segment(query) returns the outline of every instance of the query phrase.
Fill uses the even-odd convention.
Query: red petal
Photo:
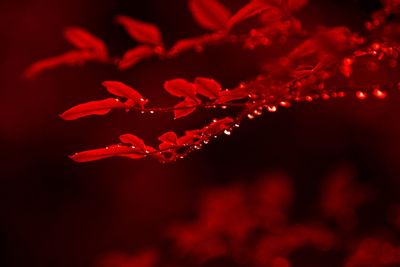
[[[100,59],[96,55],[89,51],[71,51],[64,54],[57,56],[41,60],[33,64],[23,73],[26,78],[33,78],[41,73],[46,70],[52,69],[62,65],[81,65],[88,61],[92,60],[96,60]]]
[[[131,100],[132,104],[135,105],[137,104],[143,108],[146,101],[141,94],[134,89],[128,86],[121,82],[115,81],[105,81],[107,82],[103,82],[103,86],[105,86],[110,93],[115,95],[118,96],[126,98],[130,100]]]
[[[137,148],[144,152],[147,151],[146,145],[145,145],[144,141],[140,138],[132,134],[125,134],[120,136],[120,140],[121,142],[130,144],[136,148]]]
[[[193,16],[199,24],[206,29],[214,31],[219,30],[225,29],[230,18],[231,14],[229,10],[224,6],[216,0],[189,0],[189,7]]]
[[[104,115],[108,113],[113,109],[125,109],[128,107],[123,103],[113,98],[109,98],[104,100],[94,101],[78,105],[66,111],[59,116],[65,120],[74,120],[83,117],[93,115]]]
[[[123,156],[134,152],[134,150],[130,147],[115,145],[113,145],[106,148],[103,148],[85,151],[77,153],[69,157],[73,160],[77,162],[85,162],[98,160],[115,156]]]
[[[165,82],[164,87],[167,92],[174,96],[181,97],[190,98],[194,100],[196,99],[196,88],[193,83],[191,83],[183,79],[176,79]]]
[[[105,44],[102,40],[85,30],[81,28],[77,27],[69,27],[71,28],[66,28],[64,31],[64,35],[67,40],[76,47],[80,49],[91,50],[95,51],[97,52],[99,57],[105,59],[108,57],[107,54],[107,49]]]
[[[235,14],[232,16],[228,23],[229,27],[230,28],[243,21],[259,14],[266,10],[270,7],[264,3],[260,3],[259,1],[254,1],[255,0],[252,1],[246,5]]]
[[[150,57],[156,54],[154,48],[146,45],[142,45],[129,50],[124,54],[123,58],[119,61],[118,66],[120,70],[124,70],[131,67],[141,61],[142,59]]]
[[[211,99],[216,99],[219,95],[222,89],[220,84],[214,80],[213,79],[203,78],[200,77],[195,79],[195,83],[197,92],[198,93]]]
[[[177,138],[178,140],[176,133],[174,132],[168,132],[164,134],[159,137],[158,140],[163,141],[161,142],[176,144],[177,142]]]
[[[161,33],[158,27],[152,24],[134,19],[127,16],[117,16],[116,21],[118,24],[122,25],[131,37],[136,41],[153,45],[162,45],[162,40]]]
[[[185,100],[181,102],[176,105],[175,106],[174,114],[175,118],[176,119],[187,116],[188,115],[195,111],[198,104],[198,103],[189,98],[186,98]]]

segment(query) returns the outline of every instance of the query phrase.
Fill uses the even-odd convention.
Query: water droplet
[[[346,58],[343,60],[343,64],[348,66],[353,64],[354,60],[350,58]]]
[[[378,88],[376,88],[375,90],[374,88],[373,94],[376,98],[381,99],[382,99],[386,98],[387,94],[386,92],[382,91]]]
[[[321,95],[322,99],[325,100],[329,100],[330,98],[331,97],[327,94],[325,93]]]
[[[254,113],[254,115],[258,116],[262,115],[262,112],[260,110],[256,110],[252,113]]]
[[[225,106],[221,106],[222,109],[227,109],[227,106],[223,105]]]
[[[249,114],[246,116],[250,119],[254,119],[254,115],[250,114]]]
[[[277,107],[275,106],[268,106],[267,108],[269,112],[276,112],[277,111]]]
[[[227,136],[231,135],[231,131],[227,130],[224,130],[224,134],[229,135]]]
[[[256,94],[250,94],[247,96],[251,99],[257,99],[258,97],[258,95]]]
[[[302,85],[303,84],[299,81],[298,81],[293,85],[296,87],[301,87]]]
[[[236,123],[236,124],[233,125],[233,127],[238,128],[240,127],[240,125]]]
[[[365,100],[367,98],[367,94],[366,93],[361,91],[357,91],[356,93],[356,97],[361,100]]]
[[[372,49],[375,50],[379,50],[381,46],[379,45],[381,44],[375,43],[371,45]]]
[[[288,108],[292,105],[288,102],[286,101],[282,101],[278,104],[280,104],[280,106]]]
[[[153,110],[148,111],[151,113],[149,114],[154,114],[156,112]]]
[[[313,100],[314,99],[310,96],[306,96],[305,99],[307,102],[312,102]]]

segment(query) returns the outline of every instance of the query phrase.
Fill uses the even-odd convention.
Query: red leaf
[[[106,59],[108,56],[107,49],[105,44],[102,40],[85,30],[81,28],[77,27],[69,27],[64,30],[64,35],[67,40],[76,47],[80,49],[89,50],[95,51],[99,58]]]
[[[123,103],[113,98],[103,99],[105,100],[94,101],[78,105],[66,111],[59,116],[65,120],[74,120],[83,117],[93,115],[104,115],[108,113],[113,109],[125,109],[128,107]]]
[[[216,101],[216,103],[221,104],[236,100],[247,98],[249,93],[248,93],[246,88],[236,88],[238,89],[228,90],[222,91]]]
[[[189,7],[193,16],[200,25],[206,29],[214,31],[221,30],[225,29],[230,18],[231,14],[229,10],[216,0],[189,0]]]
[[[160,142],[169,143],[176,144],[177,142],[177,138],[178,140],[176,133],[174,132],[168,132],[164,134],[159,137],[158,140],[162,141]]]
[[[175,110],[174,111],[174,115],[175,119],[176,119],[187,116],[188,115],[195,111],[198,104],[198,103],[190,98],[186,98],[185,100],[181,102],[174,106]]]
[[[191,83],[183,79],[176,79],[165,82],[164,87],[167,92],[174,96],[178,97],[182,97],[189,98],[195,101],[197,101],[196,94],[196,88],[193,83]]]
[[[293,11],[297,11],[304,7],[304,6],[308,4],[308,0],[287,0],[287,3],[289,10]]]
[[[145,103],[147,102],[139,92],[138,92],[134,89],[128,86],[121,82],[115,81],[105,81],[107,82],[103,82],[103,84],[111,94],[129,99],[132,106],[137,105],[138,105],[142,108],[144,108]]]
[[[94,61],[99,60],[98,56],[89,51],[71,51],[64,54],[57,56],[41,60],[33,64],[24,72],[24,76],[30,79],[35,77],[41,73],[46,70],[53,69],[59,66],[64,65],[71,65],[69,66],[77,65],[81,65],[87,62],[92,60]]]
[[[202,131],[200,130],[193,130],[191,131],[186,131],[185,135],[179,138],[177,142],[179,146],[186,146],[194,144],[194,142],[200,139],[201,137]]]
[[[140,138],[132,134],[125,134],[120,136],[120,140],[122,143],[126,143],[130,144],[141,151],[144,152],[148,151],[146,146],[143,140]]]
[[[265,26],[281,21],[284,15],[284,14],[281,9],[275,8],[271,8],[262,12],[262,14],[260,14],[260,20],[264,25]]]
[[[140,45],[142,46],[139,46],[129,50],[124,54],[122,59],[118,62],[118,67],[120,70],[124,70],[129,68],[141,61],[142,59],[150,57],[156,54],[156,53],[153,47],[145,45]]]
[[[70,156],[71,159],[77,162],[86,162],[98,160],[115,156],[126,156],[129,154],[134,153],[134,151],[132,147],[122,146],[117,145],[113,145],[108,147],[104,148],[97,149],[80,152]],[[136,155],[139,156],[141,155]]]
[[[221,34],[218,34],[214,33],[212,34],[208,34],[197,37],[189,38],[180,40],[175,43],[172,47],[168,53],[169,56],[175,56],[185,51],[192,49],[203,49],[203,46],[210,43],[214,43],[219,41],[223,39],[225,36]]]
[[[194,144],[194,139],[196,139],[191,136],[184,136],[179,138],[178,143],[181,146],[189,146],[193,144]]]
[[[195,82],[197,93],[211,99],[217,99],[222,89],[220,84],[214,80],[213,79],[203,78],[200,77],[195,79]]]
[[[234,121],[232,118],[228,117],[226,117],[226,118],[215,121],[205,128],[205,132],[204,133],[208,135],[214,135],[219,133],[231,127],[231,125]]]
[[[231,28],[237,24],[241,22],[259,14],[263,12],[269,8],[271,8],[271,6],[269,6],[257,0],[253,0],[242,8],[236,13],[232,16],[228,23],[229,28]]]
[[[125,29],[132,38],[137,41],[140,42],[152,45],[162,45],[162,40],[161,33],[158,27],[152,24],[134,19],[127,16],[116,16],[116,22],[124,27]]]

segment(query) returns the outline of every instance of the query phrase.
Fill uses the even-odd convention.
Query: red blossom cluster
[[[264,49],[274,44],[288,43],[291,38],[302,41],[294,41],[290,52],[281,54],[278,60],[272,59],[262,63],[263,67],[253,80],[244,81],[234,88],[225,88],[218,82],[211,78],[198,77],[193,82],[180,78],[165,82],[164,88],[170,94],[182,100],[172,107],[148,107],[148,101],[137,91],[121,82],[109,81],[102,83],[114,97],[78,105],[63,113],[61,117],[66,120],[72,120],[91,115],[104,115],[114,109],[131,110],[147,113],[172,112],[176,119],[186,116],[201,108],[218,110],[227,108],[232,111],[232,115],[224,119],[217,119],[200,129],[186,132],[179,138],[175,133],[169,132],[159,137],[161,143],[157,149],[147,145],[138,137],[129,134],[121,136],[119,144],[75,154],[71,158],[80,162],[100,159],[115,156],[127,157],[136,159],[150,156],[164,162],[182,158],[192,151],[207,143],[213,138],[223,134],[228,134],[246,118],[252,119],[265,111],[274,113],[280,107],[290,107],[293,102],[309,102],[320,99],[325,100],[332,98],[353,95],[362,100],[371,94],[379,99],[386,98],[388,90],[397,89],[400,81],[395,74],[398,65],[400,28],[399,23],[391,22],[389,18],[399,13],[399,1],[382,0],[383,8],[372,15],[371,21],[365,24],[370,35],[362,37],[345,27],[320,28],[310,31],[305,30],[294,14],[309,4],[307,0],[252,0],[233,14],[229,9],[216,0],[189,0],[189,8],[198,25],[211,32],[197,37],[179,40],[170,48],[165,47],[160,29],[155,25],[125,16],[117,16],[116,23],[124,27],[127,32],[139,45],[131,49],[117,59],[111,58],[103,41],[83,29],[77,28],[68,28],[65,32],[66,39],[75,46],[75,50],[59,56],[37,62],[26,71],[26,77],[33,77],[45,70],[62,65],[79,65],[91,61],[116,64],[120,70],[129,68],[146,58],[156,56],[163,60],[174,57],[188,50],[203,51],[205,46],[227,43],[241,44],[244,49],[254,49],[260,46]],[[256,20],[249,27],[247,22]]]

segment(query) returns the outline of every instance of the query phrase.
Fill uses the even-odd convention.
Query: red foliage
[[[194,17],[199,24],[206,29],[213,31],[217,31],[226,29],[229,20],[231,16],[230,11],[228,10],[221,4],[216,0],[189,0],[189,7]]]
[[[153,45],[155,46],[162,45],[162,38],[161,33],[158,27],[152,24],[145,22],[140,21],[126,16],[119,16],[115,19],[117,23],[123,26],[130,36],[136,41],[142,43]]]
[[[127,105],[119,101],[118,99],[109,98],[104,100],[94,101],[78,105],[66,111],[59,116],[65,120],[74,120],[83,117],[93,115],[103,115],[109,113],[113,109],[127,109],[128,107]]]
[[[189,142],[184,145],[165,143],[153,151],[130,151],[131,158],[141,158],[147,156],[153,156],[163,161],[171,161],[185,156],[213,138],[222,134],[228,134],[246,118],[253,119],[264,111],[275,112],[280,107],[290,107],[292,102],[308,102],[319,99],[327,100],[332,97],[343,97],[349,94],[363,100],[370,94],[379,99],[387,98],[387,90],[396,88],[400,80],[395,78],[389,81],[383,77],[393,74],[397,66],[399,50],[397,24],[389,21],[390,16],[396,15],[399,11],[399,1],[383,1],[383,8],[372,15],[372,22],[367,22],[367,28],[372,34],[362,37],[345,27],[319,27],[308,31],[302,28],[302,23],[295,17],[295,13],[307,5],[308,0],[252,0],[233,14],[217,0],[189,0],[189,8],[195,20],[204,28],[213,32],[196,37],[179,40],[169,49],[165,47],[160,29],[155,25],[125,16],[117,16],[116,20],[139,45],[127,51],[116,63],[121,70],[131,67],[146,58],[156,56],[163,60],[192,49],[201,52],[206,45],[215,45],[225,43],[233,43],[242,45],[244,49],[254,49],[260,46],[264,48],[277,43],[289,43],[289,52],[279,55],[279,59],[263,60],[263,68],[253,80],[242,82],[236,87],[227,89],[213,79],[199,76],[191,82],[181,78],[166,81],[163,86],[169,94],[183,99],[171,107],[145,107],[146,102],[139,92],[120,82],[104,82],[108,92],[124,99],[124,101],[109,99],[81,104],[63,113],[61,117],[67,120],[75,119],[90,115],[104,115],[112,109],[136,110],[143,113],[172,112],[175,119],[186,117],[201,108],[230,109],[229,122],[216,126],[222,119],[205,126],[196,132],[196,137],[184,135]],[[27,76],[34,76],[44,70],[49,69],[65,64],[74,65],[92,61],[109,62],[104,42],[81,28],[68,28],[65,32],[65,36],[78,50],[33,64],[26,72]],[[127,155],[123,153],[113,152],[109,155]],[[296,38],[292,44],[287,40]]]

